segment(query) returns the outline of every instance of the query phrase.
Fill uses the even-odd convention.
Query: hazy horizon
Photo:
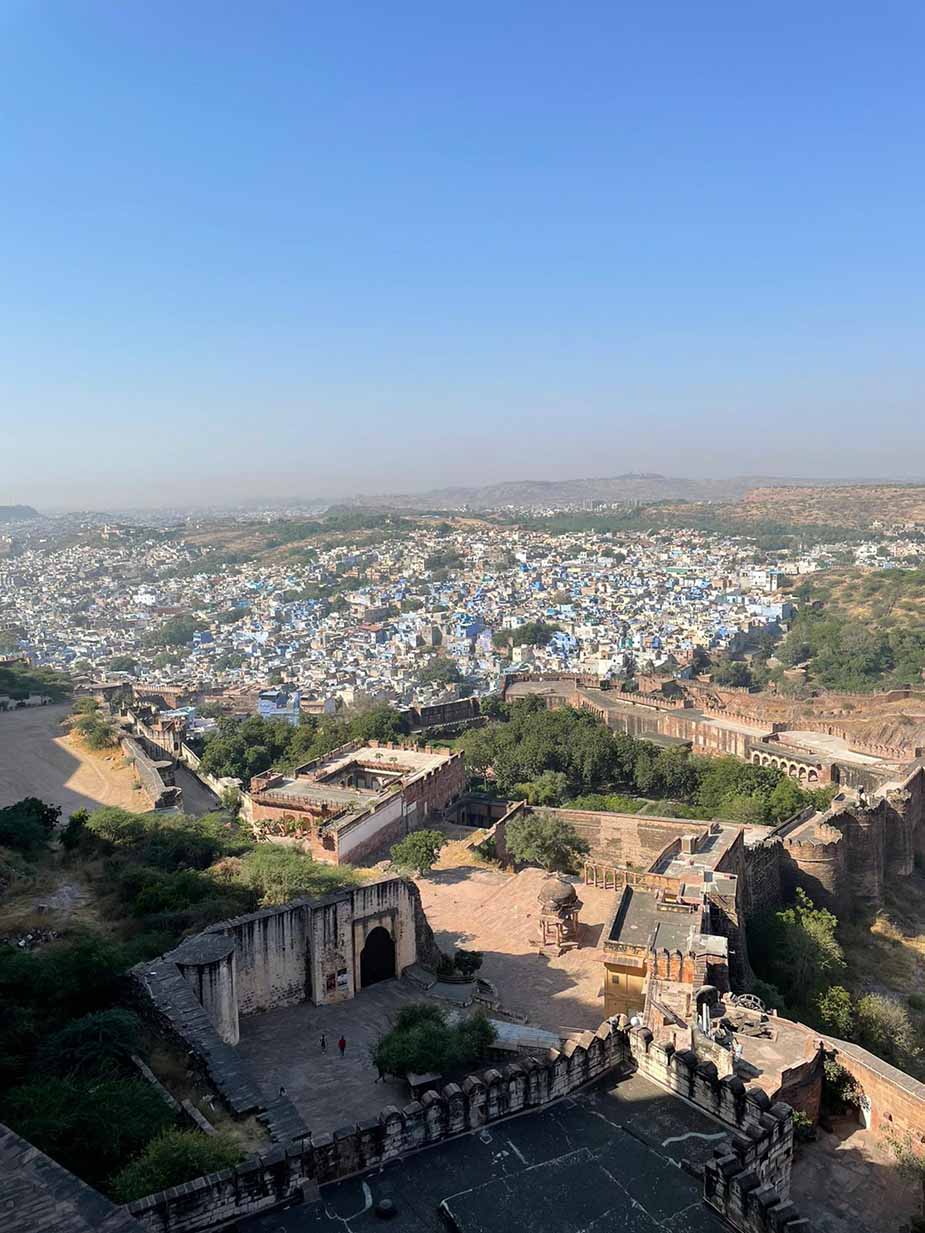
[[[624,13],[602,4],[477,5],[452,13],[421,4],[311,11],[289,0],[257,7],[165,0],[150,9],[95,1],[51,6],[12,2],[0,14],[0,160],[5,190],[0,198],[0,502],[53,510],[229,506],[257,500],[325,500],[507,482],[613,476],[632,471],[676,477],[885,478],[915,476],[925,451],[925,255],[921,241],[925,96],[919,87],[925,11],[911,2],[859,13],[831,3],[754,12],[724,2],[705,12],[676,2]]]

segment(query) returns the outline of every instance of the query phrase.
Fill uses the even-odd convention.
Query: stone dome
[[[543,880],[538,897],[539,904],[544,911],[555,912],[567,907],[575,905],[578,899],[577,892],[574,885],[563,878],[551,876]]]

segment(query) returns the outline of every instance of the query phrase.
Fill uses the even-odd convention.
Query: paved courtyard
[[[792,1198],[817,1233],[877,1233],[901,1228],[922,1211],[922,1188],[899,1174],[889,1152],[872,1134],[850,1119],[842,1119],[828,1132],[819,1127],[816,1142],[797,1147],[792,1176]]]
[[[682,1158],[704,1161],[724,1134],[720,1127],[694,1109],[637,1076],[614,1087],[606,1082],[537,1112],[509,1119],[391,1164],[364,1177],[322,1187],[321,1201],[242,1223],[248,1233],[367,1233],[383,1227],[374,1205],[386,1197],[396,1204],[397,1217],[390,1227],[405,1233],[445,1233],[448,1226],[462,1233],[508,1233],[513,1229],[529,1229],[533,1233],[720,1233],[728,1226],[702,1203],[699,1182],[678,1166]]]
[[[282,1085],[312,1131],[328,1131],[374,1116],[387,1104],[406,1105],[410,1099],[406,1084],[390,1077],[379,1082],[369,1051],[390,1026],[392,1017],[401,1005],[424,1000],[426,994],[406,980],[390,980],[361,991],[354,999],[334,1005],[316,1006],[307,1003],[242,1017],[239,1054],[250,1063],[265,1095],[272,1100]],[[344,1057],[340,1056],[337,1043],[342,1033],[348,1043]],[[324,1053],[319,1046],[322,1033],[326,1035],[327,1047]]]
[[[543,878],[542,871],[530,868],[514,876],[480,866],[437,870],[418,882],[424,908],[441,949],[449,953],[457,946],[484,951],[484,961],[480,974],[496,986],[504,1009],[527,1015],[528,1022],[563,1035],[576,1030],[595,1030],[604,1018],[602,953],[599,948],[602,930],[616,906],[616,892],[579,884],[575,887],[581,900],[582,946],[559,957],[540,954],[533,942],[539,935],[537,893]]]

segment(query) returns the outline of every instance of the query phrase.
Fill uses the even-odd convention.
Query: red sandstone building
[[[318,860],[336,864],[361,862],[379,854],[386,855],[389,847],[411,831],[425,826],[431,818],[439,815],[464,790],[465,778],[462,755],[438,748],[410,749],[373,741],[365,745],[355,741],[297,769],[291,776],[272,771],[253,777],[250,784],[250,803],[246,812],[260,838],[292,840]]]

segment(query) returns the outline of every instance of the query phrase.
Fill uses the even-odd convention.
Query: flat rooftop
[[[335,784],[322,783],[306,778],[286,778],[283,783],[265,790],[267,794],[290,797],[294,800],[305,800],[320,804],[329,803],[347,805],[352,803],[370,800],[381,794],[377,791],[357,788],[350,788]]]
[[[385,1226],[374,1210],[379,1201],[390,1198],[398,1212],[390,1226],[400,1233],[504,1233],[523,1228],[533,1233],[720,1233],[729,1227],[701,1201],[701,1183],[680,1167],[681,1158],[704,1162],[726,1135],[721,1125],[637,1075],[617,1084],[611,1079],[540,1111],[515,1117],[397,1161],[364,1176],[321,1187],[321,1201],[239,1223],[243,1233],[376,1233]]]
[[[434,751],[407,748],[393,749],[371,746],[365,746],[319,763],[312,773],[323,778],[336,774],[354,763],[360,763],[369,767],[380,766],[385,771],[393,770],[406,773],[416,773],[432,770],[446,762],[452,754],[449,750],[442,749]]]
[[[627,886],[623,891],[608,937],[610,942],[650,949],[654,947],[687,953],[693,948],[693,936],[700,933],[701,912],[669,908],[658,902],[654,892]]]
[[[778,738],[772,744],[780,746],[782,755],[788,747],[797,752],[801,750],[817,754],[822,760],[829,759],[861,766],[882,766],[885,760],[879,757],[862,753],[851,749],[849,743],[843,737],[804,730],[789,730],[779,734]]]

